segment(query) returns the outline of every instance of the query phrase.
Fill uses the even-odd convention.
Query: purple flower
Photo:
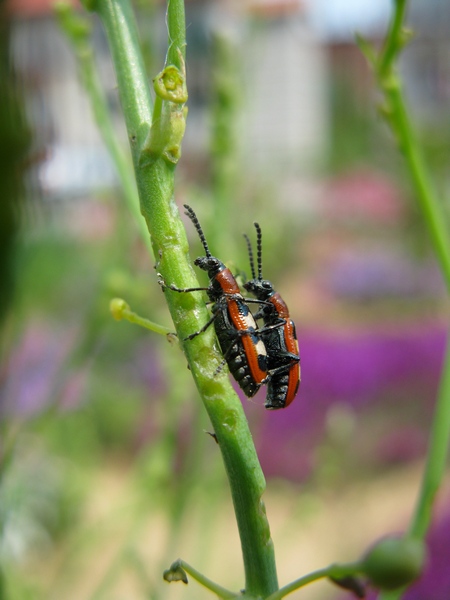
[[[74,331],[57,329],[41,322],[32,322],[12,350],[3,378],[4,382],[1,391],[0,402],[3,412],[18,414],[26,417],[34,414],[45,408],[54,398],[59,373],[74,343]]]
[[[423,450],[423,414],[430,413],[436,396],[445,347],[446,330],[440,326],[419,325],[395,330],[366,330],[349,334],[310,331],[298,332],[302,362],[302,381],[297,398],[287,409],[268,412],[262,410],[264,390],[250,403],[247,399],[243,400],[253,431],[263,468],[267,475],[285,476],[293,480],[303,479],[314,464],[313,451],[323,435],[328,410],[337,403],[348,406],[352,411],[361,413],[382,404],[384,410],[390,406],[411,413],[413,409],[422,416],[413,425],[409,424],[396,441],[391,437],[391,454],[382,455],[376,446],[373,450],[378,459],[398,461],[402,457],[415,456]],[[393,436],[397,429],[393,430],[387,418],[385,435]],[[408,431],[415,431],[414,438],[408,448]],[[254,408],[254,402],[260,405]]]

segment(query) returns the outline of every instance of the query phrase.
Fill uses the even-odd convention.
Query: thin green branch
[[[405,17],[407,5],[407,0],[395,0],[396,7],[394,12],[380,57],[378,64],[378,75],[382,78],[389,72],[396,57],[399,51],[399,41],[401,37],[402,29]]]
[[[281,588],[277,591],[270,595],[266,600],[282,600],[286,596],[295,591],[309,584],[324,578],[328,577],[329,567],[327,567],[310,573],[304,576],[293,581],[287,585]]]
[[[447,217],[442,204],[438,198],[433,185],[412,125],[408,113],[403,97],[399,81],[397,79],[392,81],[390,85],[385,88],[385,94],[389,107],[389,121],[393,122],[397,136],[409,170],[410,176],[416,191],[418,203],[443,275],[448,291],[450,291],[450,238]]]
[[[338,564],[333,564],[321,569],[312,572],[296,580],[281,588],[269,596],[266,600],[281,600],[291,593],[309,584],[324,578],[333,579],[337,580],[358,575],[361,571],[361,562],[354,562],[356,563]]]
[[[119,321],[125,319],[131,323],[136,324],[158,334],[168,336],[171,334],[175,336],[172,331],[168,328],[153,322],[148,319],[141,316],[131,310],[129,305],[122,298],[113,298],[110,302],[110,311],[115,319]]]
[[[450,237],[447,218],[442,203],[438,198],[413,127],[403,96],[403,92],[400,79],[396,70],[396,60],[405,43],[405,31],[403,24],[407,4],[406,0],[396,0],[396,6],[383,49],[374,66],[379,86],[385,96],[385,105],[382,112],[396,137],[401,150],[405,157],[410,176],[415,188],[420,209],[443,274],[448,289],[450,292]]]
[[[164,578],[168,581],[182,581],[187,584],[186,572],[201,585],[215,594],[221,599],[229,599],[239,597],[241,597],[241,593],[237,594],[234,592],[228,590],[212,581],[182,559],[177,559],[164,574]]]

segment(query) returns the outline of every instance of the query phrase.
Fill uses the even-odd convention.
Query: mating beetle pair
[[[189,292],[205,290],[212,304],[212,316],[200,330],[190,335],[187,339],[192,339],[203,332],[213,323],[224,358],[234,378],[248,397],[253,397],[263,384],[267,384],[267,393],[265,407],[272,410],[286,407],[294,400],[299,386],[300,374],[300,362],[295,327],[285,303],[269,281],[262,279],[262,236],[260,226],[255,222],[257,234],[257,254],[258,276],[256,276],[252,249],[250,239],[246,236],[253,278],[244,284],[244,288],[254,295],[256,299],[244,298],[232,273],[222,262],[211,254],[202,229],[195,213],[188,205],[184,205],[187,215],[195,226],[205,251],[205,256],[195,259],[194,264],[208,273],[210,280],[209,287],[191,288],[178,288],[174,285],[164,286],[175,292]],[[258,304],[258,311],[253,315],[248,306],[249,302]],[[262,320],[262,327],[257,327],[256,320]]]

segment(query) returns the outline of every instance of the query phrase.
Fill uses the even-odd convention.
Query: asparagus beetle
[[[231,373],[247,397],[253,397],[262,385],[267,382],[267,354],[265,346],[257,329],[257,324],[242,295],[235,279],[230,270],[217,258],[211,255],[206,239],[198,219],[193,209],[185,204],[186,214],[194,224],[205,251],[205,255],[194,260],[194,264],[209,274],[210,282],[209,287],[178,288],[174,285],[163,284],[166,288],[181,293],[205,290],[212,305],[212,316],[202,328],[185,338],[191,340],[203,332],[213,323],[223,355]]]
[[[258,330],[265,344],[268,358],[268,384],[265,408],[273,410],[287,407],[294,399],[297,393],[300,381],[300,364],[299,351],[295,325],[290,316],[288,308],[279,293],[275,291],[271,282],[262,278],[262,232],[258,223],[254,223],[257,235],[257,261],[258,273],[256,277],[252,247],[248,236],[244,234],[248,248],[252,279],[244,283],[244,288],[255,296],[261,304],[255,316],[256,320],[262,319],[264,326]]]

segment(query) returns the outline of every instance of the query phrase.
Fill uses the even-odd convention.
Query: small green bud
[[[166,147],[163,154],[169,162],[176,164],[181,156],[181,142],[184,135],[186,124],[187,106],[181,111],[172,111],[170,119],[170,138],[167,142]]]
[[[110,301],[110,311],[115,320],[121,321],[124,317],[124,313],[127,309],[129,312],[130,308],[129,305],[123,299],[119,298],[115,298]]]
[[[53,9],[61,25],[65,32],[74,43],[86,42],[91,34],[92,26],[90,21],[76,12],[72,3],[67,0],[57,0],[53,6]]]
[[[422,541],[403,537],[405,538],[387,538],[379,542],[369,550],[363,559],[361,565],[361,570],[369,579],[374,586],[383,590],[392,590],[403,586],[409,584],[420,576],[423,568],[426,556],[426,548]]]
[[[415,36],[415,31],[410,28],[404,27],[401,29],[399,41],[402,47],[406,46],[409,42],[410,43]]]
[[[182,104],[186,102],[188,98],[188,95],[186,85],[185,76],[175,65],[167,65],[153,80],[153,86],[156,93],[159,96],[164,100],[168,100],[177,104]]]

